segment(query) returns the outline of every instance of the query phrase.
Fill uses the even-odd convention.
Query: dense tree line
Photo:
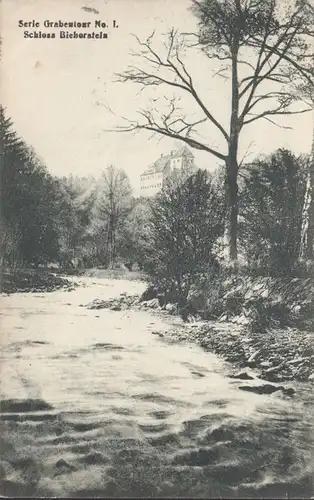
[[[146,201],[134,199],[128,177],[123,170],[110,166],[104,170],[99,180],[91,178],[68,177],[58,178],[51,175],[31,147],[26,144],[17,134],[10,118],[6,116],[5,110],[1,106],[0,113],[1,156],[1,246],[2,263],[6,266],[36,266],[54,263],[63,268],[100,266],[111,267],[121,258],[131,266],[135,261],[143,262],[142,244],[144,229],[144,215],[147,205]]]
[[[2,261],[5,266],[27,267],[57,263],[62,269],[97,267],[111,268],[123,264],[130,269],[136,263],[150,276],[152,281],[184,305],[193,283],[220,271],[224,267],[223,241],[226,204],[222,170],[216,176],[200,170],[189,176],[175,174],[169,177],[161,192],[154,198],[134,198],[127,174],[111,165],[105,169],[99,179],[72,177],[57,178],[50,175],[36,154],[15,132],[12,123],[2,107],[0,116],[2,157],[1,168],[1,231]],[[300,268],[300,251],[303,207],[310,162],[307,157],[299,157],[286,150],[278,150],[268,157],[259,157],[242,168],[239,189],[239,249],[246,272],[273,275],[298,275]]]
[[[2,258],[10,264],[17,263],[37,264],[44,260],[53,260],[56,256],[58,244],[56,201],[57,192],[55,182],[31,148],[26,145],[18,136],[14,130],[10,119],[5,116],[4,108],[0,107],[1,152],[2,156],[1,167],[1,228]]]

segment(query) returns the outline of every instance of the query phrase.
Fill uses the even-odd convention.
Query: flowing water
[[[179,320],[161,318],[146,311],[127,311],[89,310],[82,306],[97,297],[102,299],[116,296],[123,292],[138,293],[144,289],[143,283],[121,281],[84,279],[85,285],[71,292],[61,291],[39,294],[15,294],[1,298],[1,321],[2,331],[1,372],[2,427],[1,449],[2,495],[59,496],[203,497],[310,498],[313,494],[314,451],[313,390],[309,384],[295,385],[296,394],[292,399],[278,392],[267,396],[238,390],[243,382],[228,378],[231,366],[194,344],[174,344],[154,333],[181,326]]]

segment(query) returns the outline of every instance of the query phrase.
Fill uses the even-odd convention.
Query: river
[[[61,291],[39,294],[20,293],[1,297],[2,348],[1,353],[1,398],[3,402],[1,423],[2,495],[57,496],[203,497],[308,498],[314,495],[313,479],[314,465],[314,402],[312,386],[306,384],[295,386],[296,394],[292,399],[278,392],[271,395],[260,395],[239,390],[242,381],[227,378],[231,366],[213,354],[203,351],[199,346],[187,343],[178,345],[167,341],[167,336],[153,335],[181,325],[178,319],[159,317],[151,312],[139,310],[117,311],[88,309],[84,306],[94,298],[107,299],[123,293],[138,293],[144,290],[144,283],[86,278],[74,292]],[[34,408],[18,407],[4,402],[15,399],[29,401],[39,400],[45,406]]]

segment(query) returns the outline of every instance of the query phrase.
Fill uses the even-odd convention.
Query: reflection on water
[[[151,332],[158,330],[164,331],[172,326],[144,311],[94,311],[79,307],[96,297],[104,299],[124,291],[140,291],[144,285],[117,281],[106,287],[96,283],[68,294],[60,291],[44,295],[19,294],[1,298],[3,341],[1,365],[2,369],[1,398],[5,403],[2,407],[1,456],[2,494],[9,496],[19,495],[40,496],[104,496],[235,497],[305,497],[313,496],[314,447],[313,401],[310,386],[296,386],[296,396],[292,399],[278,393],[266,396],[240,391],[241,381],[226,378],[228,366],[215,356],[202,351],[198,346],[169,344]]]

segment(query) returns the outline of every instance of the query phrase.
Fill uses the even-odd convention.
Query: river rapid
[[[271,395],[260,395],[239,390],[244,381],[229,379],[230,365],[211,353],[203,351],[199,346],[187,343],[175,344],[167,340],[167,330],[185,327],[178,318],[160,318],[154,313],[141,310],[116,311],[87,309],[84,305],[96,298],[107,299],[123,293],[141,293],[146,286],[139,282],[87,278],[81,281],[82,286],[70,292],[62,290],[49,293],[20,293],[0,297],[2,339],[1,356],[1,452],[2,496],[56,496],[203,497],[308,498],[314,495],[314,411],[313,384],[294,384],[296,394],[292,398],[277,392]]]

